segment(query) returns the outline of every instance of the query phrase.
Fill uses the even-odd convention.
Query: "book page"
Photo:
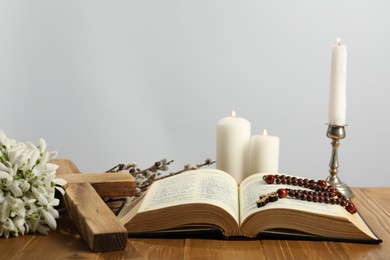
[[[262,207],[258,208],[256,202],[260,195],[264,195],[283,187],[287,188],[304,190],[306,188],[289,185],[266,184],[263,178],[263,174],[254,174],[244,180],[240,185],[239,194],[240,192],[240,224],[250,215],[256,212],[277,208],[295,209],[301,211],[332,216],[335,217],[344,217],[347,215],[345,209],[341,206],[322,203],[316,203],[299,200],[292,198],[279,199],[277,202],[272,202]]]
[[[139,210],[141,212],[158,209],[166,207],[179,205],[183,204],[200,203],[215,205],[221,207],[234,217],[238,223],[239,218],[238,201],[238,191],[236,181],[229,175],[222,171],[214,169],[201,169],[197,170],[185,172],[178,175],[154,182],[152,186],[149,190]]]

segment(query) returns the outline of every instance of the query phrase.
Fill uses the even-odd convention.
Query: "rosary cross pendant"
[[[267,193],[269,194],[259,196],[259,198],[260,199],[256,200],[257,207],[262,207],[269,203],[270,202],[274,202],[278,200],[278,194],[275,192],[270,192],[272,193]]]

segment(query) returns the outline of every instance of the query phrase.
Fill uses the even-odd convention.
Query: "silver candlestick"
[[[331,146],[332,144],[332,150],[331,159],[329,164],[330,170],[329,169],[330,174],[326,180],[329,184],[336,188],[345,196],[351,199],[354,195],[351,189],[344,183],[340,179],[337,175],[338,173],[338,169],[339,165],[338,160],[338,154],[339,140],[345,138],[346,135],[345,130],[345,126],[335,125],[329,125],[327,132],[327,137],[332,139]]]

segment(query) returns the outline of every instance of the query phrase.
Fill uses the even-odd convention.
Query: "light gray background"
[[[330,140],[325,136],[328,116],[331,47],[339,36],[348,48],[348,71],[347,138],[340,143],[340,178],[351,186],[390,186],[388,161],[389,139],[390,36],[390,1],[311,1],[266,1],[262,0],[218,1],[147,0],[141,1],[49,1],[0,1],[0,127],[8,136],[21,141],[36,141],[43,136],[48,144],[48,150],[58,150],[60,158],[70,158],[85,172],[103,171],[119,163],[136,161],[142,169],[162,158],[175,159],[170,170],[178,170],[186,163],[196,164],[209,157],[215,159],[215,123],[235,109],[238,115],[252,121],[252,134],[260,134],[264,128],[281,139],[280,171],[315,178],[327,177],[331,149]]]

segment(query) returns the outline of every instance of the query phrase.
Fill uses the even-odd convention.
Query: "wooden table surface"
[[[275,240],[233,241],[206,239],[153,239],[129,238],[126,250],[112,252],[94,253],[89,250],[87,245],[80,236],[69,218],[65,217],[58,220],[57,230],[51,232],[46,236],[30,234],[18,237],[12,237],[8,239],[0,238],[0,259],[306,259],[390,259],[390,187],[381,188],[354,188],[355,197],[353,199],[358,209],[367,222],[384,242],[378,245],[346,243],[337,242]],[[72,165],[60,166],[61,172],[73,171]]]

